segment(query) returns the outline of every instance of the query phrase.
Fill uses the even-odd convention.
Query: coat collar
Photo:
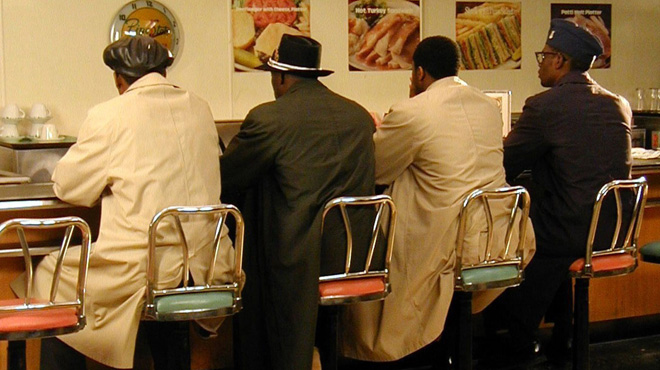
[[[169,82],[165,77],[160,74],[156,72],[152,72],[142,77],[136,81],[131,85],[129,87],[125,92],[129,92],[141,88],[151,86],[161,85],[166,86],[171,86],[177,88],[178,87]]]
[[[589,76],[588,72],[570,71],[560,78],[554,86],[555,87],[566,84],[595,84],[595,81]]]
[[[458,85],[464,85],[466,86],[467,84],[457,76],[448,76],[450,77],[445,77],[435,81],[427,88],[427,91],[433,89],[443,88],[446,87]]]

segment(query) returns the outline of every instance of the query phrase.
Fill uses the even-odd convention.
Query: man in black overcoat
[[[242,211],[246,224],[244,263],[246,282],[243,292],[244,309],[237,315],[239,356],[236,360],[241,369],[265,369],[310,370],[312,363],[318,300],[318,280],[320,272],[343,264],[344,252],[321,247],[321,216],[324,203],[335,197],[345,195],[374,195],[374,151],[372,135],[375,128],[370,114],[359,105],[332,92],[316,78],[333,72],[319,68],[321,44],[308,37],[284,35],[278,49],[265,66],[271,73],[271,80],[276,100],[256,107],[250,111],[221,159],[223,202],[236,204]],[[323,268],[320,261],[323,253]]]
[[[613,180],[629,178],[631,169],[631,109],[626,99],[603,88],[589,76],[588,71],[596,57],[602,53],[600,41],[588,31],[567,20],[553,18],[544,49],[536,54],[541,85],[550,89],[527,99],[519,120],[504,142],[504,163],[508,182],[512,183],[521,172],[531,169],[532,181],[532,198],[530,215],[535,231],[537,246],[536,255],[525,271],[525,280],[519,287],[508,290],[491,305],[486,313],[491,323],[504,319],[509,327],[512,343],[509,350],[521,356],[528,356],[534,348],[534,333],[553,300],[558,309],[554,315],[555,329],[552,341],[545,352],[552,361],[561,362],[568,359],[567,342],[570,338],[571,288],[568,270],[572,262],[585,254],[587,236],[597,191],[605,184]],[[595,250],[609,247],[608,233],[616,213],[603,217],[598,231],[606,231],[596,235]],[[515,362],[521,360],[510,354],[502,353]],[[606,203],[605,214],[614,205]]]

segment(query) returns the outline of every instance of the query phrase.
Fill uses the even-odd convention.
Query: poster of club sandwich
[[[232,0],[231,24],[235,71],[255,71],[255,68],[266,62],[278,46],[282,35],[286,34],[310,36],[310,0]]]
[[[412,70],[412,55],[421,38],[420,15],[420,0],[348,0],[348,57],[350,71],[381,71]]]
[[[519,69],[521,64],[521,2],[471,2],[458,1],[456,5],[456,40],[461,52],[461,68],[467,70]]]
[[[592,68],[609,68],[611,60],[611,18],[612,14],[611,9],[611,4],[553,4],[551,6],[551,18],[562,18],[567,19],[587,29],[592,33],[600,40],[604,50],[603,54],[594,61]]]

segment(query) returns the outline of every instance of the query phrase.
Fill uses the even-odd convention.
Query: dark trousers
[[[190,368],[189,328],[189,322],[155,322],[145,321],[140,324],[138,336],[146,334],[154,365],[155,370],[182,370]],[[87,370],[86,357],[57,338],[46,338],[41,340],[41,349],[40,366],[41,370]]]
[[[503,327],[509,331],[509,348],[513,351],[523,349],[532,345],[539,325],[551,307],[551,313],[546,317],[556,323],[553,332],[553,342],[565,342],[570,339],[571,331],[571,308],[572,300],[571,281],[568,275],[568,268],[576,257],[548,257],[537,254],[525,269],[525,279],[520,286],[508,289],[489,306],[484,312],[486,331],[491,333]]]

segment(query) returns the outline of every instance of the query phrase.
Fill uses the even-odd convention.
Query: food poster
[[[519,69],[521,65],[521,2],[456,2],[456,40],[461,52],[461,68],[466,70]]]
[[[412,55],[420,41],[421,36],[420,19],[420,1],[394,0],[348,0],[348,17],[349,71],[379,71],[412,70]]]
[[[595,36],[599,38],[603,46],[604,53],[594,61],[592,68],[609,68],[611,57],[611,4],[551,4],[551,18],[562,18],[567,19],[591,31]]]
[[[255,68],[266,62],[277,48],[283,34],[310,36],[310,0],[233,0],[231,16],[232,28],[232,39],[235,71],[255,71]]]

